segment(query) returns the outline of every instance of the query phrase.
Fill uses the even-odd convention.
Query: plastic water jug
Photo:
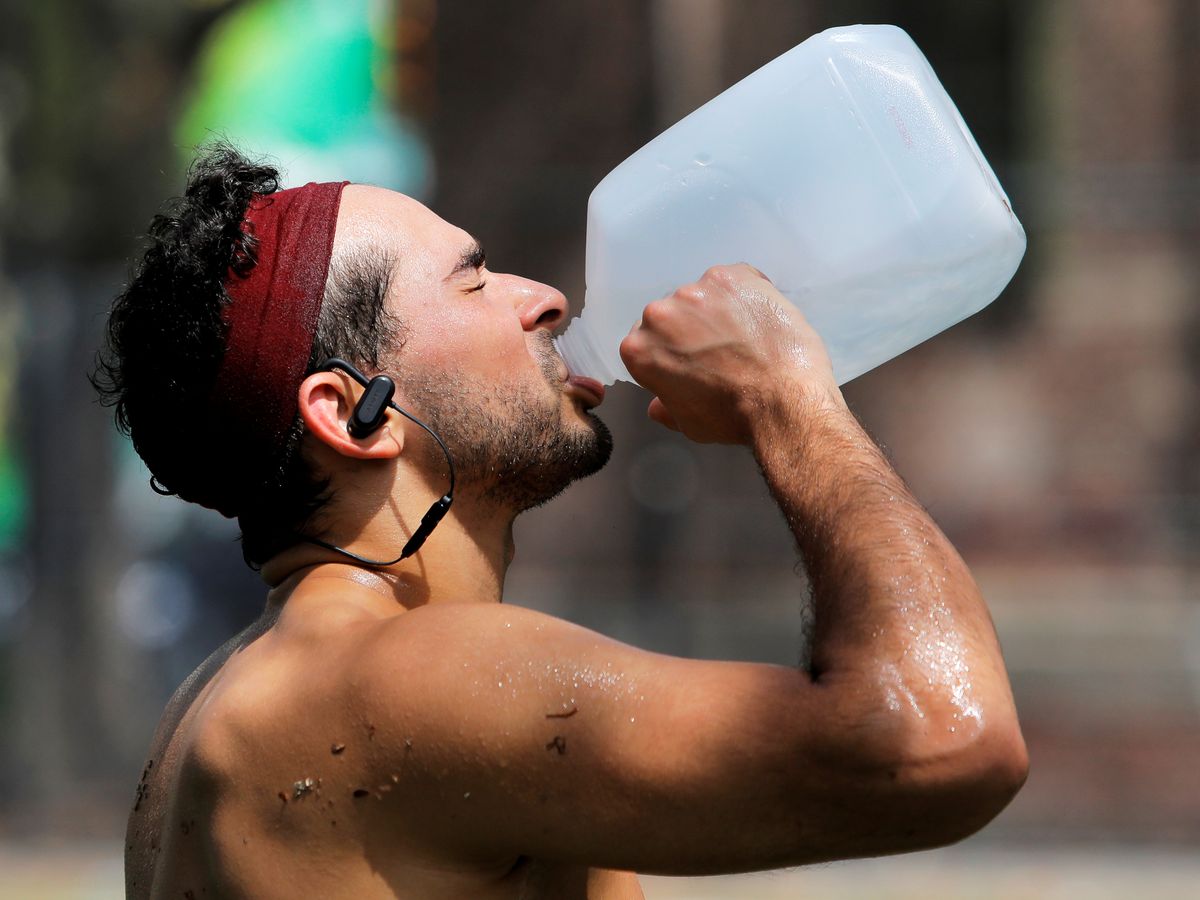
[[[611,384],[616,378],[631,381],[617,350],[646,304],[697,278],[713,264],[747,262],[762,270],[802,311],[827,344],[838,383],[845,383],[980,310],[997,297],[1014,273],[1025,251],[1026,236],[993,172],[925,58],[906,33],[893,25],[837,27],[815,35],[739,82],[655,138],[614,169],[593,191],[588,203],[585,308],[556,343],[571,371]]]

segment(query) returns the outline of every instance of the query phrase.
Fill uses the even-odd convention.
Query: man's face
[[[404,344],[392,355],[390,369],[398,381],[397,402],[428,422],[448,444],[464,489],[518,512],[552,498],[572,481],[594,473],[606,463],[612,448],[608,429],[589,411],[600,399],[585,385],[573,384],[551,341],[552,331],[568,317],[568,304],[562,293],[546,285],[488,269],[475,239],[405,195],[369,186],[348,185],[343,192],[334,253],[384,251],[393,265],[387,308],[398,320]],[[430,447],[430,460],[441,457]]]

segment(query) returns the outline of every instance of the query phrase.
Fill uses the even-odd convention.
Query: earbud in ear
[[[383,424],[389,407],[428,433],[444,454],[448,471],[448,489],[445,495],[433,504],[422,519],[419,526],[396,558],[391,560],[375,560],[364,557],[318,538],[303,535],[303,539],[367,566],[378,567],[390,566],[416,553],[448,511],[453,501],[455,478],[453,459],[442,438],[429,426],[391,401],[396,387],[391,379],[381,374],[369,380],[351,364],[334,356],[320,365],[319,371],[341,370],[366,390],[352,412],[347,428],[351,436],[358,438],[369,436]]]
[[[395,390],[394,382],[387,375],[377,375],[370,380],[363,395],[353,409],[348,426],[348,433],[355,438],[365,438],[381,427],[386,417],[387,411]]]

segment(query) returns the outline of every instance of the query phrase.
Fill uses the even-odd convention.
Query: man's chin
[[[581,455],[581,462],[580,473],[573,480],[585,478],[601,470],[610,460],[613,448],[613,440],[610,430],[604,421],[591,410],[583,412],[586,420],[585,427],[589,430],[591,437],[590,445]]]
[[[606,424],[591,412],[586,412],[584,421],[572,428],[564,429],[554,449],[516,481],[524,485],[525,491],[508,493],[510,499],[520,495],[519,512],[543,505],[560,494],[573,483],[597,473],[609,462],[613,447],[611,433]]]

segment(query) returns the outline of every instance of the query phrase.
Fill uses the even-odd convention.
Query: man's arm
[[[984,825],[1006,804],[1025,778],[1026,760],[1002,660],[986,609],[965,565],[845,408],[819,339],[795,309],[748,266],[711,270],[701,281],[651,305],[621,349],[632,374],[657,395],[650,415],[696,440],[742,443],[752,448],[801,548],[813,583],[817,620],[811,672],[764,665],[683,660],[644,652],[528,610],[480,605],[424,608],[390,622],[361,662],[381,740],[401,778],[408,815],[418,815],[428,845],[454,857],[501,861],[519,856],[676,875],[746,870],[922,848],[957,840]]]

